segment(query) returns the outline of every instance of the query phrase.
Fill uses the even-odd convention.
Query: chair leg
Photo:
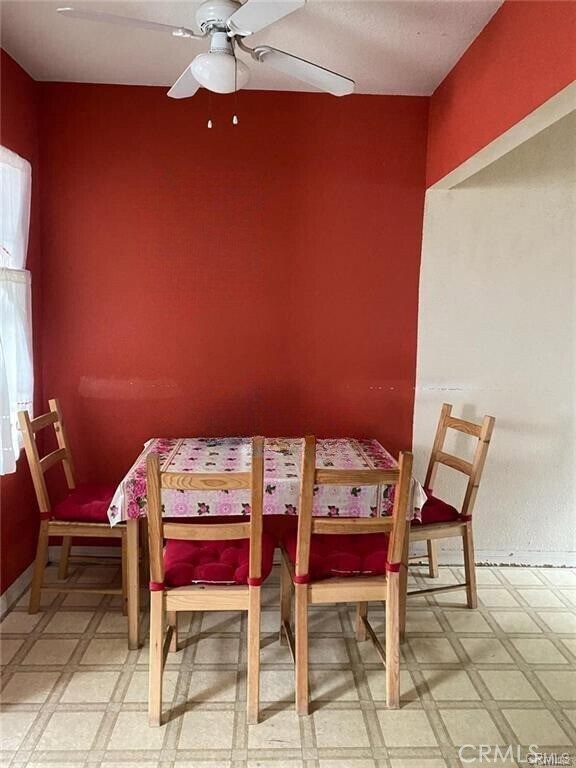
[[[68,578],[68,566],[72,542],[72,538],[66,535],[62,540],[58,574],[58,579],[65,580]]]
[[[249,587],[249,593],[247,653],[247,724],[257,724],[259,716],[260,661],[260,636],[261,614],[261,602],[260,587]]]
[[[284,632],[284,623],[290,623],[291,615],[292,591],[292,580],[283,555],[282,554],[280,581],[280,619],[279,640],[281,645],[287,645],[287,639]]]
[[[140,644],[139,634],[140,614],[140,585],[138,556],[139,550],[139,529],[138,520],[134,519],[128,519],[126,523],[127,575],[128,631],[128,645],[129,649],[133,650],[138,648]]]
[[[174,611],[170,611],[166,613],[167,619],[167,624],[172,627],[172,633],[169,648],[169,652],[174,653],[178,651],[178,613]]]
[[[40,523],[40,528],[38,537],[37,550],[34,568],[34,572],[31,586],[29,606],[29,613],[33,614],[37,613],[40,607],[40,602],[44,573],[48,557],[49,529],[49,522],[45,520]]]
[[[359,602],[357,605],[355,626],[356,634],[356,639],[359,641],[365,641],[367,638],[367,630],[364,621],[367,617],[368,607],[368,602]]]
[[[438,578],[439,574],[438,565],[437,542],[435,540],[427,539],[427,552],[429,568],[429,574],[430,578]]]
[[[306,584],[296,584],[295,589],[295,656],[296,678],[296,710],[298,715],[307,715],[309,710],[308,653],[308,589]]]
[[[409,532],[407,531],[405,536],[403,550],[401,567],[398,574],[399,590],[399,634],[400,642],[404,642],[406,626],[406,609],[408,582],[409,543]]]
[[[150,621],[149,696],[148,710],[150,726],[161,726],[162,700],[163,651],[164,631],[164,593],[160,591],[152,591],[150,595]]]
[[[127,539],[126,532],[123,530],[121,540],[121,547],[122,591],[122,611],[124,616],[127,616],[128,612],[128,573],[127,550]]]
[[[466,586],[467,602],[468,608],[474,609],[477,608],[477,594],[474,549],[472,527],[472,522],[466,523],[466,530],[462,537],[463,541],[464,559]]]
[[[140,518],[139,523],[140,560],[140,579],[142,584],[145,584],[149,581],[150,567],[149,561],[148,522],[146,518]]]
[[[390,572],[387,576],[386,623],[386,702],[388,708],[398,708],[400,704],[400,651],[399,647],[400,637],[399,615],[400,609],[400,585],[399,572]]]

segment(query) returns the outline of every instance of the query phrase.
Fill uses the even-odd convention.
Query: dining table
[[[117,489],[108,510],[111,527],[124,522],[127,528],[127,589],[128,645],[131,650],[139,647],[140,602],[139,543],[139,521],[147,517],[147,490],[146,486],[147,458],[152,453],[158,454],[161,472],[195,473],[246,472],[251,470],[251,437],[229,437],[215,438],[190,437],[186,438],[155,438],[148,441]],[[300,438],[265,438],[263,515],[297,515],[300,489],[303,442]],[[378,517],[392,514],[394,487],[383,484],[376,486],[359,486],[325,485],[315,488],[313,515],[326,517]],[[163,516],[171,518],[246,515],[250,514],[250,490],[190,490],[162,489]],[[317,440],[316,468],[335,469],[390,469],[398,466],[395,458],[375,439],[333,438]],[[426,497],[420,485],[413,480],[409,519],[417,518]]]

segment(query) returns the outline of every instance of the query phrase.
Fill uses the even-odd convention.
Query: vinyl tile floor
[[[300,718],[294,713],[294,676],[289,651],[278,643],[278,574],[275,570],[263,589],[261,700],[261,723],[248,727],[245,720],[246,616],[235,613],[180,614],[181,651],[168,655],[164,686],[166,724],[159,728],[147,727],[147,649],[127,651],[126,622],[117,599],[112,596],[45,594],[40,614],[28,616],[26,594],[0,624],[0,645],[3,665],[0,714],[0,768],[321,768],[452,768],[484,764],[538,764],[528,750],[558,756],[559,764],[576,766],[576,572],[566,568],[478,568],[480,608],[467,610],[463,591],[409,598],[407,639],[402,648],[402,707],[396,711],[386,710],[384,672],[370,641],[358,643],[353,632],[353,606],[328,606],[311,610],[311,715]],[[118,576],[113,567],[77,567],[70,580],[84,583]],[[449,584],[462,579],[461,568],[441,567],[439,583]],[[370,619],[377,631],[383,632],[383,605],[370,604]],[[424,568],[413,568],[411,584],[431,585]],[[55,567],[49,567],[50,578],[56,579]]]

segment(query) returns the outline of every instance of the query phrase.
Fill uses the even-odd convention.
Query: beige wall
[[[453,402],[456,413],[474,419],[488,412],[496,417],[496,427],[476,508],[475,530],[478,561],[574,564],[576,544],[576,191],[576,114],[564,118],[452,190],[429,190],[426,205],[420,297],[417,384],[414,435],[416,471],[423,477],[441,403]],[[461,486],[447,468],[437,489],[448,500],[460,502]],[[444,550],[444,559],[459,560],[459,554]],[[461,436],[458,448],[466,451],[468,438]]]

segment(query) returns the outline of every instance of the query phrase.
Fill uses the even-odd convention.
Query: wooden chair
[[[495,421],[492,416],[484,416],[481,425],[451,416],[452,405],[443,403],[425,480],[425,488],[429,498],[422,511],[422,523],[413,523],[410,528],[409,541],[426,541],[430,577],[438,577],[438,562],[436,544],[438,539],[457,537],[462,539],[464,555],[465,583],[422,589],[409,592],[408,594],[421,594],[462,589],[466,589],[468,608],[477,608],[477,595],[472,526],[472,513],[480,482]],[[459,510],[433,496],[433,489],[439,465],[444,465],[467,476],[468,480],[462,505]],[[449,428],[476,438],[478,442],[471,462],[448,453],[443,450],[447,432]]]
[[[263,452],[264,438],[252,438],[252,463],[250,472],[223,473],[176,473],[160,472],[158,456],[152,453],[147,460],[148,521],[150,570],[150,656],[149,679],[149,721],[151,726],[161,725],[162,675],[168,651],[178,650],[177,627],[178,611],[244,610],[248,613],[247,693],[247,717],[249,724],[258,722],[259,698],[261,584],[271,571],[275,542],[262,531],[263,488]],[[161,510],[161,489],[196,490],[251,490],[251,512],[249,521],[232,517],[225,524],[187,521],[163,520]],[[234,558],[223,558],[221,545],[230,546],[234,540],[244,548],[236,571],[229,570],[223,560],[237,563]],[[193,553],[206,544],[215,562],[199,567],[192,564],[201,560]]]
[[[400,617],[404,609],[399,580],[407,521],[407,513],[412,467],[412,453],[400,453],[399,469],[379,470],[332,470],[315,468],[315,437],[305,437],[297,535],[285,539],[282,548],[280,640],[285,635],[295,661],[296,683],[296,712],[301,715],[308,714],[309,705],[308,662],[308,605],[357,602],[356,634],[358,640],[365,640],[368,632],[386,668],[387,704],[391,709],[399,707],[399,637]],[[376,519],[312,517],[314,487],[325,484],[363,486],[384,484],[396,486],[393,515]],[[329,568],[322,573],[322,541],[326,542],[326,550],[331,558],[339,546],[336,533],[348,549],[344,557],[362,552],[362,565],[347,576],[346,567]],[[386,601],[385,650],[378,639],[367,618],[368,601]],[[295,593],[295,637],[290,624],[292,596]]]
[[[50,411],[31,420],[27,411],[19,412],[18,419],[40,511],[40,528],[29,603],[29,613],[36,613],[40,607],[41,592],[73,592],[122,595],[124,607],[126,611],[126,563],[127,551],[126,528],[123,524],[111,528],[106,514],[115,490],[115,486],[93,485],[76,485],[73,461],[58,400],[52,398],[49,402]],[[48,557],[49,540],[51,536],[63,537],[58,577],[62,580],[67,578],[69,561],[107,563],[111,558],[81,558],[71,557],[72,539],[90,537],[121,539],[122,553],[122,587],[44,584],[44,572]],[[50,501],[44,476],[47,470],[57,464],[62,464],[69,492],[66,498],[53,506]],[[41,430],[53,426],[59,448],[40,458],[36,436]]]

